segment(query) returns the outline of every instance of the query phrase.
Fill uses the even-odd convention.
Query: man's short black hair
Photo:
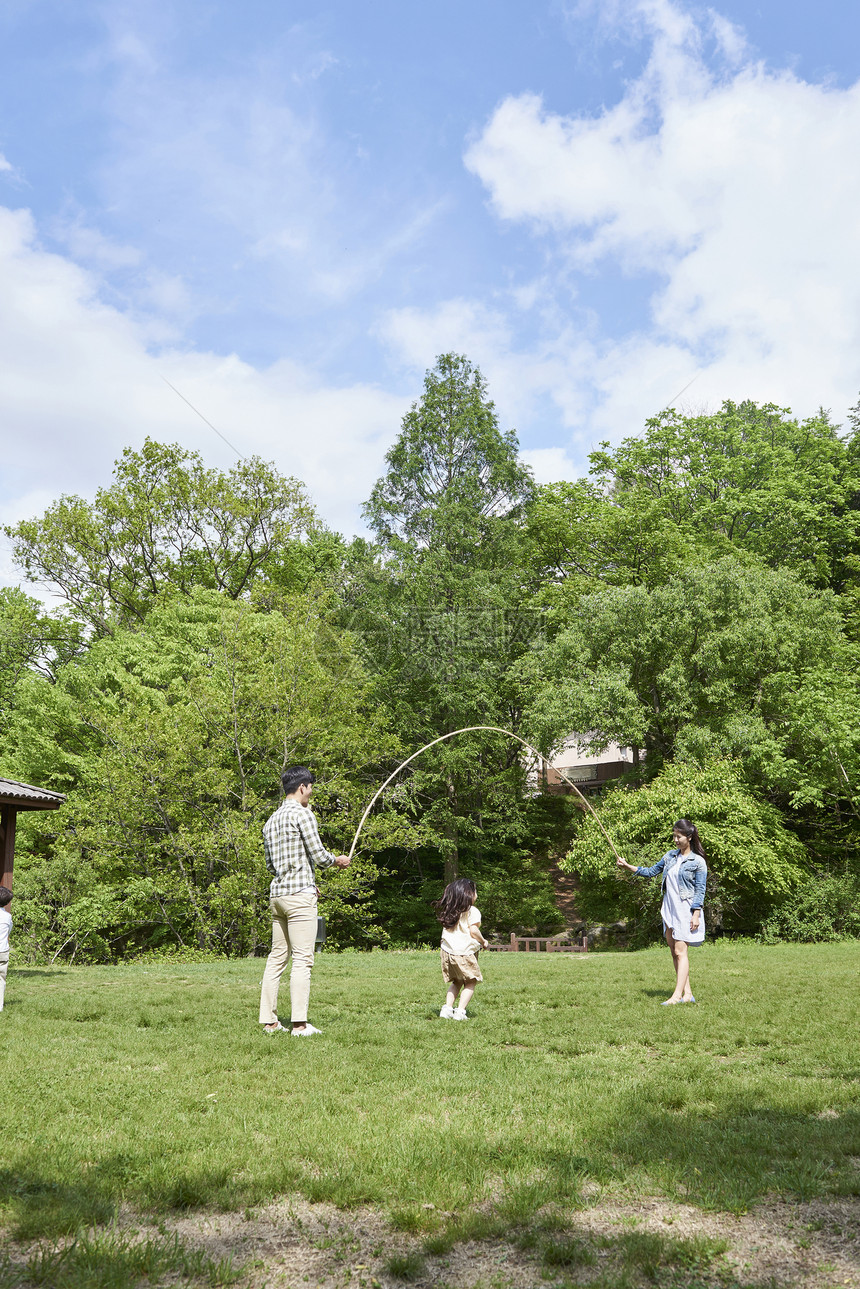
[[[10,903],[12,899],[12,891],[7,887],[0,885],[0,908],[4,907]]]
[[[281,779],[284,795],[288,796],[295,792],[298,788],[308,783],[313,784],[315,781],[314,777],[307,767],[303,766],[288,767],[282,772]]]

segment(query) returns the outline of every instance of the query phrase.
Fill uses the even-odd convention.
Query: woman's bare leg
[[[668,1002],[677,1003],[692,997],[689,984],[689,962],[686,942],[675,940],[671,928],[667,928],[665,937],[671,951],[676,974],[676,986]]]
[[[683,1002],[693,999],[689,981],[689,959],[687,943],[676,941],[675,946],[678,953],[676,990],[680,989]]]
[[[679,964],[678,984],[682,989],[682,1001],[687,1002],[693,1002],[693,997],[690,982],[689,947],[687,943],[683,943],[679,946],[682,950],[682,960]]]

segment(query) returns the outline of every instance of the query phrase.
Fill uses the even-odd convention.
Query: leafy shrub
[[[773,911],[763,924],[761,930],[762,938],[767,944],[782,940],[801,942],[824,942],[860,936],[860,878],[851,874],[818,874],[811,876]]]
[[[709,874],[705,916],[710,927],[724,923],[756,928],[775,906],[790,897],[806,879],[806,851],[800,842],[785,826],[777,809],[757,798],[742,779],[739,765],[726,759],[701,767],[685,762],[668,763],[654,780],[638,789],[623,785],[610,789],[597,803],[598,814],[621,854],[636,866],[652,866],[672,844],[671,828],[677,818],[688,817],[698,826],[708,858]],[[633,925],[634,943],[646,942],[660,934],[660,881],[642,881],[618,870],[608,844],[592,815],[584,817],[573,845],[562,866],[580,877],[579,905],[581,914],[590,921],[606,923],[625,918]]]

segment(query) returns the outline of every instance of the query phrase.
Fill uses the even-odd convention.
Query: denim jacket
[[[658,874],[663,873],[661,889],[665,891],[667,869],[671,869],[677,860],[681,862],[678,874],[678,882],[679,892],[682,899],[691,901],[691,910],[701,909],[705,895],[707,875],[707,866],[703,857],[691,851],[686,858],[681,859],[679,850],[672,848],[658,862],[649,868],[637,867],[636,875],[649,878]]]

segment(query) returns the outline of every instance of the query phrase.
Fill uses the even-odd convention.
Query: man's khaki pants
[[[9,955],[8,951],[0,954],[0,1010],[3,1010]]]
[[[293,958],[290,975],[291,1019],[295,1023],[307,1022],[311,972],[313,966],[318,912],[317,898],[315,890],[306,890],[296,895],[278,897],[269,901],[273,919],[272,932],[272,948],[267,960],[262,983],[259,1020],[264,1024],[271,1024],[277,1021],[277,1005],[279,982],[289,956]]]

